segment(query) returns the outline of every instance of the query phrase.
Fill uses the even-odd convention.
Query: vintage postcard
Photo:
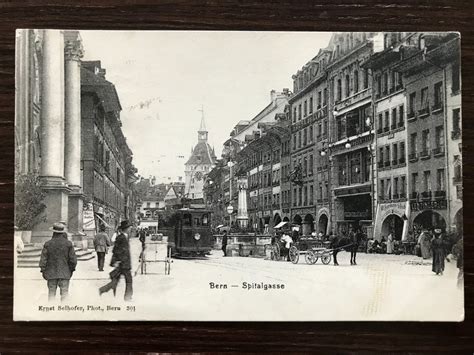
[[[464,320],[462,150],[460,34],[453,32],[243,32],[151,31],[90,31],[21,29],[16,32],[15,192],[14,321],[132,320],[173,321],[458,321]]]

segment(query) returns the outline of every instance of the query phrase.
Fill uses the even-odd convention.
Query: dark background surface
[[[129,0],[59,1],[0,1],[0,196],[0,351],[47,351],[51,352],[78,351],[218,351],[235,350],[251,352],[270,351],[316,351],[346,353],[361,351],[445,352],[472,353],[474,349],[473,260],[474,241],[472,220],[474,207],[473,188],[473,67],[473,1],[363,1],[335,0],[322,2],[290,1],[260,3],[253,1],[152,1]],[[456,30],[462,33],[463,127],[465,254],[465,298],[466,320],[462,323],[335,322],[331,323],[258,323],[134,322],[112,323],[104,322],[12,323],[13,287],[14,90],[14,32],[16,28],[105,29],[149,30],[153,29],[240,30],[345,31],[407,31]],[[340,290],[347,293],[347,302],[339,308],[350,307],[350,290]],[[299,307],[290,300],[287,307]],[[415,296],[429,298],[430,294]],[[197,304],[208,300],[195,300]],[[443,292],[442,288],[431,292]],[[281,53],[282,57],[292,53]]]

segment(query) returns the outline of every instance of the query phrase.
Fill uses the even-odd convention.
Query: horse
[[[334,265],[339,265],[337,261],[337,253],[343,249],[346,251],[351,252],[351,265],[356,265],[356,257],[358,248],[362,238],[362,233],[358,232],[350,236],[336,236],[331,240],[330,247],[333,251],[333,255]]]

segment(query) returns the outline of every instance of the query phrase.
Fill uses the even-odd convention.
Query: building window
[[[327,120],[324,120],[323,123],[323,136],[324,138],[327,134]]]
[[[293,123],[296,123],[297,115],[297,109],[298,108],[294,107],[293,112]]]
[[[367,89],[368,87],[369,80],[369,76],[368,69],[364,69],[364,79],[363,86],[364,84],[364,89]]]
[[[380,200],[382,200],[382,202],[385,198],[385,182],[382,178],[380,181]]]
[[[383,115],[381,112],[378,116],[378,126],[377,133],[382,133],[383,131]]]
[[[293,137],[293,150],[296,150],[297,146],[297,137],[296,133]]]
[[[318,100],[317,105],[318,105],[317,107],[318,109],[321,108],[322,102],[322,94],[320,90],[318,93]]]
[[[422,150],[421,155],[427,155],[429,154],[430,146],[430,133],[428,128],[427,130],[423,130],[422,135]]]
[[[388,146],[385,146],[385,160],[386,158],[384,165],[386,167],[390,166],[390,145],[386,145]]]
[[[302,201],[303,203],[302,196],[302,189],[301,186],[298,190],[298,205],[301,206],[302,206]]]
[[[313,130],[313,126],[312,124],[309,128],[309,142],[313,142],[313,134],[314,134]]]
[[[310,97],[309,104],[309,112],[310,114],[313,113],[313,97]]]
[[[406,180],[405,176],[401,176],[400,193],[400,198],[406,198]]]
[[[308,191],[307,186],[304,186],[304,206],[306,206],[308,201],[307,194]]]
[[[457,93],[460,89],[460,67],[459,63],[454,63],[452,67],[452,85],[451,90],[453,94]]]
[[[314,201],[314,192],[313,185],[310,185],[309,190],[309,205],[313,205]]]
[[[307,115],[307,111],[308,113],[307,108],[307,102],[305,99],[304,104],[304,117],[308,116]]]
[[[297,205],[297,189],[295,188],[293,192],[293,206],[296,207]]]
[[[455,139],[460,137],[461,125],[460,109],[458,108],[452,110],[453,129],[452,138]]]
[[[118,168],[116,168],[116,179],[119,184],[120,182],[121,175],[120,173],[120,169]]]
[[[396,129],[397,127],[397,110],[398,109],[394,108],[392,110],[392,122],[391,129]]]
[[[434,85],[434,109],[438,109],[442,107],[442,82],[439,82]]]
[[[387,132],[390,130],[390,117],[389,117],[390,115],[388,110],[386,111],[385,112],[385,120],[384,131]]]
[[[356,94],[359,90],[359,73],[356,69],[354,72],[354,91]]]
[[[323,93],[323,106],[326,106],[327,102],[327,88],[324,88]]]
[[[382,95],[382,79],[381,75],[379,75],[376,77],[377,87],[377,97],[383,96]]]
[[[395,71],[391,71],[391,75],[390,90],[391,93],[395,91],[396,77],[396,73]]]
[[[428,192],[431,191],[431,180],[430,171],[424,171],[423,178],[423,184],[424,192]]]
[[[436,146],[434,154],[437,154],[444,153],[444,127],[442,126],[438,126],[437,128],[436,126],[435,137]]]
[[[388,74],[389,73],[385,72],[383,74],[383,95],[387,95],[388,93]]]
[[[412,133],[410,137],[410,153],[412,156],[412,158],[416,158],[417,150],[417,133]]]
[[[351,76],[347,75],[345,77],[345,97],[349,97],[350,95],[350,77]]]
[[[302,144],[302,133],[300,130],[298,133],[298,148],[301,148]]]
[[[309,172],[308,170],[309,175],[313,175],[313,156],[311,153],[309,156]]]
[[[437,172],[437,191],[445,191],[445,170],[443,169],[438,169]]]
[[[412,173],[412,177],[411,190],[413,194],[417,194],[418,190],[418,173]]]
[[[427,110],[428,108],[429,103],[428,100],[428,87],[426,87],[421,90],[421,111]]]
[[[405,163],[405,142],[403,141],[401,142],[400,143],[400,152],[399,163],[401,164]]]
[[[411,117],[415,116],[416,108],[416,93],[414,92],[409,95],[409,116]]]
[[[304,128],[303,135],[303,146],[306,146],[307,144],[307,130],[308,129]]]
[[[341,79],[338,79],[337,82],[337,101],[340,101],[342,98],[342,84]]]
[[[300,103],[298,106],[298,120],[301,120],[302,116],[302,106]]]
[[[399,197],[398,193],[399,191],[399,186],[398,181],[399,183],[399,178],[397,177],[396,176],[393,180],[393,197],[394,199],[398,199]]]
[[[304,157],[303,162],[303,176],[306,176],[308,172],[308,166],[307,159],[308,158]]]
[[[386,195],[387,199],[391,199],[392,197],[391,179],[392,178],[388,178],[386,181]]]
[[[396,166],[397,164],[398,166],[398,144],[396,143],[393,144],[392,155],[393,153],[392,160],[392,165]]]
[[[381,147],[379,149],[379,158],[378,162],[379,168],[382,168],[384,165],[384,149],[385,148]]]
[[[399,113],[398,118],[399,120],[398,125],[399,127],[403,127],[404,125],[404,105],[400,105],[402,106],[399,106]]]

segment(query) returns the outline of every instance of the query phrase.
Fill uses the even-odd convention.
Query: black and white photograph
[[[461,35],[457,32],[290,32],[222,31],[133,31],[18,29],[16,33],[15,82],[15,154],[14,279],[13,320],[20,321],[415,321],[458,322],[464,321]]]

